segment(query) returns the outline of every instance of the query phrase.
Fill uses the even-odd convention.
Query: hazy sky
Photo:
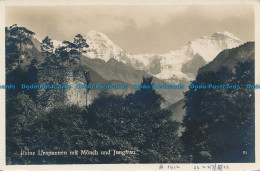
[[[193,5],[179,6],[173,6],[55,6],[38,7],[34,6],[28,7],[24,6],[10,7],[6,7],[6,25],[18,24],[20,26],[24,26],[35,32],[38,39],[42,39],[47,35],[56,40],[72,40],[75,35],[79,33],[86,35],[89,30],[94,30],[99,31],[105,34],[113,41],[121,47],[131,53],[136,54],[144,53],[148,52],[153,53],[165,53],[179,48],[188,42],[206,35],[210,35],[216,32],[222,32],[227,31],[234,34],[241,39],[245,41],[254,40],[254,10],[253,6],[237,5],[203,5],[197,6]]]

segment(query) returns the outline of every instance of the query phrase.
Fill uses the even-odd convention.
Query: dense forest
[[[87,85],[90,81],[89,71],[81,62],[83,53],[87,53],[88,46],[87,41],[80,33],[76,35],[73,42],[63,41],[64,46],[54,48],[52,40],[48,37],[44,38],[41,43],[41,51],[36,50],[33,38],[34,33],[26,28],[15,25],[6,28],[6,85],[15,85],[16,89],[6,89],[6,150],[7,164],[60,164],[73,163],[77,164],[92,163],[151,163],[226,162],[254,162],[255,158],[254,139],[255,135],[254,110],[255,97],[254,90],[245,88],[245,84],[254,84],[254,60],[238,63],[233,71],[226,67],[222,67],[216,71],[205,72],[198,74],[192,84],[231,84],[238,84],[242,87],[238,89],[191,89],[185,92],[185,104],[186,114],[182,123],[172,120],[171,116],[175,114],[161,107],[164,98],[153,89],[141,89],[126,95],[119,95],[103,91],[95,98],[91,104],[83,106],[73,105],[68,105],[64,102],[66,98],[63,90],[47,89],[21,89],[20,84],[63,84],[68,80],[67,76],[72,74],[73,80],[77,79],[76,75],[80,74]],[[71,151],[77,150],[102,151],[114,150],[121,151],[135,151],[135,154],[121,155],[85,155],[43,156],[21,155],[21,150],[26,151]],[[152,85],[152,77],[144,77],[140,85]],[[182,124],[184,131],[181,137],[176,133]]]

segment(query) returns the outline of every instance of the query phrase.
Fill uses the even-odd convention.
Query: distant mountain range
[[[127,65],[137,70],[143,70],[159,79],[168,81],[172,80],[177,82],[182,79],[193,80],[196,75],[196,68],[198,68],[213,60],[216,56],[219,53],[223,50],[233,48],[239,46],[244,42],[232,34],[227,32],[221,33],[218,32],[213,34],[210,36],[204,36],[196,40],[188,42],[188,43],[178,50],[172,51],[168,53],[164,54],[145,54],[133,55],[126,51],[121,48],[117,45],[104,34],[96,31],[91,30],[87,34],[86,38],[87,42],[90,46],[85,56],[92,59],[101,59],[107,62],[111,59],[114,59]],[[62,45],[62,42],[54,40],[54,45],[57,46]],[[193,65],[193,69],[189,70],[185,69],[189,65]],[[194,61],[194,57],[198,58],[199,55],[202,59]]]
[[[90,30],[85,37],[89,46],[86,53],[81,58],[82,64],[86,66],[91,70],[95,71],[101,77],[108,81],[119,81],[124,82],[131,86],[134,84],[140,84],[143,76],[154,76],[153,83],[158,84],[182,84],[186,87],[183,91],[179,90],[157,90],[164,97],[166,101],[164,105],[167,106],[176,102],[183,98],[183,92],[186,91],[190,81],[194,80],[197,74],[198,69],[214,59],[217,54],[223,50],[239,46],[244,42],[232,34],[227,32],[221,33],[215,33],[210,36],[204,36],[196,40],[191,41],[181,48],[179,50],[171,51],[165,54],[144,54],[134,55],[124,50],[117,45],[104,34],[96,31]],[[62,41],[53,40],[54,45],[55,47],[62,46]],[[40,47],[40,42],[33,41],[37,49]],[[93,82],[97,82],[94,79]]]

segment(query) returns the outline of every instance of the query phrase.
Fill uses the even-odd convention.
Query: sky
[[[83,35],[87,34],[89,30],[93,30],[101,32],[108,36],[111,40],[125,50],[133,54],[152,53],[158,54],[167,52],[178,49],[188,42],[204,36],[208,36],[216,32],[222,32],[227,31],[235,35],[243,41],[249,41],[254,40],[254,7],[250,5],[188,5],[148,6],[139,5],[131,6],[127,5],[115,6],[110,5],[108,6],[47,6],[10,6],[6,7],[6,26],[17,24],[25,27],[36,33],[35,38],[42,40],[46,35],[52,39],[61,41],[66,40],[72,41],[75,35],[79,33]]]

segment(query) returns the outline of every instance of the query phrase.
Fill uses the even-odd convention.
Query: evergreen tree
[[[51,55],[53,52],[54,48],[53,43],[49,37],[47,36],[42,40],[41,47],[42,55],[46,57],[46,58],[51,56]]]
[[[5,27],[5,46],[6,62],[6,68],[7,72],[9,69],[10,71],[15,68],[18,64],[17,59],[19,58],[18,53],[18,49],[17,42],[11,37],[10,33],[10,29],[7,27]]]
[[[70,67],[72,62],[74,62],[75,64],[76,60],[79,60],[81,66],[81,62],[80,57],[82,54],[83,53],[87,53],[86,48],[90,47],[89,46],[86,42],[86,38],[85,40],[81,34],[77,34],[74,38],[74,40],[73,42],[67,41],[63,41],[63,44],[65,44],[66,51],[69,53],[69,57],[70,65]]]
[[[17,54],[18,61],[18,65],[20,66],[22,57],[23,55],[23,45],[33,45],[33,43],[31,39],[32,37],[35,33],[31,31],[24,27],[20,27],[16,25],[18,24],[14,24],[7,29],[6,27],[6,31],[8,35],[9,35],[7,40],[9,43],[9,45],[16,46],[16,50],[15,50]]]
[[[80,57],[82,53],[86,53],[87,52],[86,49],[87,48],[90,46],[86,43],[86,38],[85,40],[81,34],[77,34],[74,39],[74,43],[76,52],[77,52],[77,57],[76,57],[79,61],[81,66],[81,62]]]
[[[73,60],[72,59],[72,55],[74,54],[75,50],[73,50],[75,47],[74,43],[73,43],[69,41],[63,41],[63,43],[65,46],[64,45],[65,49],[65,52],[68,52],[65,54],[64,52],[64,55],[68,55],[63,57],[68,60],[69,66],[71,69],[71,64]]]
[[[67,51],[65,46],[61,46],[55,49],[55,55],[59,58],[61,62],[67,62],[67,65],[70,66],[70,62],[69,59],[70,61],[69,57],[69,53]]]
[[[54,53],[54,48],[53,43],[49,37],[47,35],[42,41],[41,46],[41,50],[43,58],[44,56],[44,61],[45,61],[43,65],[47,65],[46,66],[50,65],[56,67],[60,64],[59,63],[57,56]]]

